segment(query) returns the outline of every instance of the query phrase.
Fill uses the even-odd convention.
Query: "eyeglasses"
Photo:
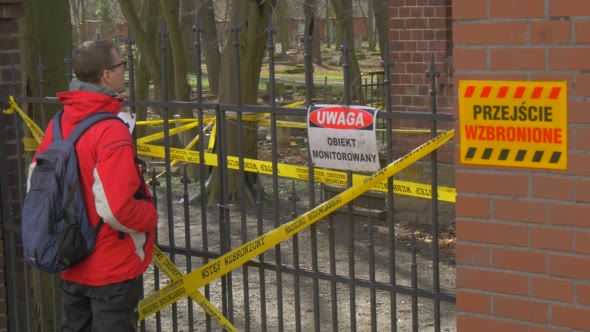
[[[127,61],[121,61],[121,62],[112,66],[105,68],[108,70],[112,70],[120,66],[122,66],[123,70],[126,70],[127,66]]]

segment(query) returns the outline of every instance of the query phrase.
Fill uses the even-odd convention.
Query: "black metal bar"
[[[330,292],[331,304],[332,328],[332,332],[338,332],[338,308],[337,283],[334,278],[337,276],[336,264],[335,233],[333,214],[328,215],[328,222],[329,226],[328,231],[329,251],[330,265]]]
[[[39,80],[38,85],[39,91],[39,95],[40,97],[44,97],[44,87],[45,81],[44,77],[45,67],[40,56],[39,56],[37,68]],[[45,110],[45,105],[41,103],[40,107],[41,117],[41,127],[44,128],[46,127],[48,122],[47,117]]]
[[[354,206],[353,202],[347,203],[347,214],[348,236],[347,240],[349,265],[349,276],[353,281],[355,278],[355,249],[354,240],[354,221],[353,212]],[[349,53],[352,49],[348,44],[345,37],[341,49],[343,56],[344,95],[343,99],[344,105],[350,105],[351,101],[350,90],[351,86],[350,75],[350,60]],[[356,331],[356,288],[354,283],[349,286],[349,299],[350,319],[351,331]],[[347,187],[352,187],[352,172],[347,170]]]
[[[434,292],[440,292],[439,263],[438,210],[438,165],[437,150],[435,149],[430,154],[431,178],[432,195],[431,204],[432,221],[433,267],[433,282]],[[430,80],[429,94],[430,98],[430,109],[432,114],[437,114],[437,103],[436,80],[440,75],[436,68],[435,63],[434,54],[432,54],[431,60],[428,71],[425,74]],[[440,332],[440,302],[435,299],[433,303],[434,317],[434,324],[435,332]],[[437,122],[432,120],[431,133],[431,139],[437,136]]]
[[[387,178],[388,187],[386,203],[388,234],[389,243],[388,247],[389,257],[389,281],[392,285],[396,286],[396,253],[395,240],[396,236],[395,227],[395,214],[393,188],[393,177]],[[383,57],[382,65],[384,69],[384,91],[385,109],[387,114],[391,113],[391,70],[394,64],[389,57],[389,49],[388,42],[386,42]],[[393,149],[392,120],[386,121],[386,132],[385,139],[387,143],[386,160],[388,165],[394,160]],[[391,331],[397,331],[397,295],[393,291],[390,295],[390,321]]]
[[[237,202],[239,202],[241,222],[241,238],[242,244],[248,242],[246,199],[247,182],[244,168],[245,166],[244,161],[245,153],[243,144],[237,144],[238,160],[238,175],[239,181]],[[241,58],[240,49],[239,34],[242,28],[234,24],[231,30],[233,33],[233,44],[235,56],[234,60],[235,78],[234,82],[235,84],[236,97],[238,106],[242,105],[241,67],[240,62]],[[250,309],[249,296],[250,298],[248,283],[249,285],[249,275],[247,266],[242,266],[243,295],[245,323],[245,331],[250,332]],[[244,137],[244,133],[243,112],[237,111],[237,133],[238,141],[242,141]],[[229,315],[233,316],[233,302],[231,299],[232,294],[231,277],[228,280],[228,291],[230,295],[229,303],[230,307]],[[233,321],[232,316],[229,321]]]
[[[169,108],[165,107],[162,110],[165,153],[165,158],[164,158],[166,174],[165,175],[166,191],[169,193],[172,187],[171,178],[171,170],[170,165],[171,161],[170,152],[170,137],[169,133],[170,127],[169,121],[170,119]],[[168,101],[167,54],[167,37],[168,33],[163,22],[160,29],[161,47],[161,60],[162,92],[162,98],[164,101]],[[174,247],[174,222],[172,206],[172,195],[167,193],[166,198],[166,204],[168,221],[168,241],[170,246]],[[175,302],[172,306],[173,324],[174,331],[176,331],[176,326],[177,306]],[[170,260],[175,263],[174,253],[170,253]]]
[[[415,226],[416,225],[412,224],[411,255],[411,285],[412,289],[416,292],[418,289],[418,279],[417,264],[416,255],[418,250],[416,241],[415,232]],[[418,332],[419,327],[418,314],[418,297],[415,293],[411,296],[412,310],[412,332]]]
[[[136,97],[135,90],[135,64],[133,50],[135,43],[135,41],[132,36],[131,29],[128,29],[128,35],[126,40],[127,54],[128,73],[129,89],[129,100],[135,101]],[[132,114],[136,114],[136,108],[134,105],[130,105],[130,109]],[[135,130],[133,133],[135,134]]]
[[[284,315],[283,296],[282,271],[282,259],[281,244],[275,245],[275,261],[276,293],[277,327],[279,331],[284,331],[283,313]],[[270,110],[277,110],[276,101],[276,84],[274,60],[274,33],[277,33],[272,25],[272,13],[269,18],[269,25],[270,33],[267,32],[268,38],[267,48],[269,49],[269,94]],[[272,112],[271,115],[271,158],[273,170],[278,170],[278,165],[277,124],[276,119],[276,113]],[[273,224],[275,228],[280,227],[280,212],[279,199],[278,178],[277,174],[273,172],[272,180],[273,196]]]
[[[158,195],[157,188],[161,185],[157,178],[155,168],[152,171],[151,183],[152,187],[152,195],[154,202],[155,206],[158,207]],[[160,278],[159,269],[156,267],[154,267],[154,285],[155,291],[159,290]],[[157,311],[156,316],[156,327],[157,331],[161,331],[161,313]],[[158,243],[158,232],[156,232],[155,237],[155,242]],[[142,325],[143,331],[145,331],[145,325],[146,324]]]
[[[263,215],[264,211],[264,192],[262,187],[261,178],[259,175],[256,179],[256,201],[257,231],[257,235],[260,236],[264,234],[264,219]],[[265,268],[258,268],[259,274],[260,307],[260,314],[261,332],[267,332],[266,296],[265,273]],[[265,261],[264,254],[261,254],[258,258],[261,264],[264,265]]]
[[[203,251],[209,251],[207,214],[208,208],[208,203],[206,195],[206,180],[209,176],[208,167],[205,163],[199,163],[199,177],[201,224],[202,235],[201,238]],[[203,89],[202,80],[203,80],[201,59],[202,55],[202,38],[203,28],[200,22],[196,21],[193,30],[195,34],[196,65],[197,89],[197,101],[200,105],[203,101]],[[200,160],[205,160],[205,138],[203,118],[204,119],[203,109],[199,107],[197,116],[200,125],[197,127],[199,135],[198,148],[199,156]],[[206,330],[210,332],[212,323],[210,315],[205,315],[206,319],[205,326]],[[204,296],[210,300],[210,286],[206,284]],[[207,264],[209,260],[206,256],[202,256],[202,265]]]
[[[305,63],[306,93],[306,103],[307,107],[311,107],[312,97],[314,89],[312,55],[312,41],[313,43],[312,31],[306,31],[304,39],[305,45],[305,50],[304,59]],[[314,312],[314,331],[319,332],[320,330],[320,311],[319,288],[319,282],[317,278],[312,278],[313,314]],[[312,268],[315,272],[318,272],[317,241],[317,227],[314,223],[310,228]],[[315,205],[315,186],[314,167],[310,162],[308,186],[310,198],[309,199],[310,209]],[[300,323],[299,328],[297,331],[300,331]],[[299,319],[296,318],[298,323]]]
[[[369,236],[368,249],[368,254],[369,262],[368,260],[369,274],[369,280],[373,285],[376,281],[375,264],[375,259],[374,228],[373,221],[370,213],[367,218],[368,238]],[[371,326],[371,332],[377,332],[377,309],[376,290],[372,286],[369,290],[370,294],[370,304]]]
[[[188,185],[192,182],[188,176],[187,171],[187,165],[185,164],[183,168],[183,173],[181,181],[183,185],[183,209],[184,215],[185,237],[185,244],[186,248],[190,249],[192,248],[191,239],[190,215],[189,194],[189,190]],[[188,321],[194,321],[193,315],[194,317],[193,310],[194,304],[191,298],[188,298],[187,306],[188,314]],[[185,255],[186,267],[186,273],[192,271],[192,261],[190,255]],[[193,327],[191,323],[189,326],[189,331],[193,331]]]

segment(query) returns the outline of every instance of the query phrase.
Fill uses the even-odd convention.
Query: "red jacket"
[[[83,134],[76,145],[80,171],[80,182],[90,221],[95,226],[103,217],[104,223],[97,237],[95,250],[84,261],[61,273],[62,279],[92,286],[99,286],[132,279],[140,275],[147,269],[152,257],[158,215],[147,186],[141,189],[151,199],[147,200],[135,199],[134,195],[142,185],[140,170],[134,159],[136,154],[132,138],[128,129],[123,122],[116,120],[106,120],[96,124]],[[99,111],[106,111],[117,115],[123,104],[120,99],[102,93],[77,90],[57,94],[59,100],[64,106],[64,113],[62,117],[62,133],[66,138],[77,123],[90,114]],[[37,153],[46,149],[52,140],[52,123],[50,121]],[[31,168],[36,166],[34,157]],[[124,236],[120,237],[121,231]]]

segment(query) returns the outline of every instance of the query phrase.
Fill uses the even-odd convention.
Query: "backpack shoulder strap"
[[[73,144],[77,142],[81,135],[88,129],[95,124],[101,121],[111,119],[116,119],[120,120],[120,118],[110,113],[106,112],[97,112],[99,113],[94,113],[90,115],[77,124],[73,131],[70,134],[67,139],[69,141]]]
[[[54,114],[53,121],[53,129],[52,140],[55,141],[59,141],[63,140],[63,138],[61,128],[61,120],[63,112],[63,110],[62,110]]]

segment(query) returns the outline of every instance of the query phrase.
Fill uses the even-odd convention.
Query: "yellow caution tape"
[[[431,199],[432,185],[404,181],[394,180],[394,193],[409,196]],[[35,137],[37,145],[25,138],[24,142],[26,151],[36,151],[44,133],[18,106],[11,95],[10,100],[11,108],[3,112],[10,115],[15,110],[19,113]],[[343,172],[320,169],[314,169],[314,180],[319,183],[333,184],[343,186],[347,186],[347,174]],[[308,180],[308,167],[283,164],[277,164],[277,172],[279,176],[302,180]],[[272,162],[244,158],[244,170],[264,174],[272,174]],[[199,152],[182,149],[170,148],[171,158],[175,164],[180,161],[199,163]],[[145,140],[145,137],[137,141],[137,145],[139,154],[155,157],[163,159],[165,155],[163,147],[154,145],[141,144],[140,141]],[[456,192],[454,188],[438,186],[438,199],[442,201],[455,202]],[[205,164],[211,166],[217,166],[217,154],[205,153]],[[239,162],[237,157],[228,157],[228,166],[232,169],[239,169]],[[213,150],[217,126],[213,125],[212,131],[209,143],[209,150]],[[373,190],[387,192],[389,184],[385,181],[376,186]],[[365,180],[366,176],[353,173],[353,185]],[[215,118],[207,118],[209,122],[207,128],[214,123]],[[172,129],[171,131],[183,128],[184,126]],[[191,123],[185,126],[195,126],[196,124]],[[196,143],[197,137],[190,144]],[[187,149],[193,148],[189,145]],[[193,118],[191,122],[196,122]]]
[[[30,130],[37,143],[40,144],[43,138],[44,134],[43,130],[29,117],[28,117],[26,113],[20,109],[13,96],[9,96],[9,102],[11,107],[3,111],[4,114],[11,114],[15,111],[21,116],[27,126]]]
[[[393,189],[394,193],[402,195],[422,198],[431,199],[432,185],[396,180],[393,181]],[[333,184],[343,186],[347,186],[348,180],[346,172],[315,168],[314,171],[314,181],[320,183]],[[308,167],[278,163],[276,170],[278,176],[308,181],[309,177],[309,172]],[[273,166],[271,161],[262,161],[248,158],[244,158],[244,170],[257,173],[271,175],[273,174]],[[199,152],[174,148],[170,148],[170,158],[192,163],[200,163]],[[137,144],[138,154],[160,158],[164,158],[164,147],[160,146],[144,144]],[[456,192],[454,188],[438,186],[438,197],[439,201],[455,202],[456,196]],[[216,167],[218,166],[217,155],[212,153],[205,153],[205,165]],[[228,156],[227,161],[229,169],[239,169],[239,161],[238,157],[232,156]],[[366,180],[367,176],[359,174],[352,174],[352,180],[353,186]],[[377,184],[373,190],[384,192],[388,192],[388,182],[384,181]]]
[[[174,135],[191,129],[198,126],[199,125],[198,121],[197,121],[183,125],[179,127],[171,128],[169,131],[169,135]],[[137,143],[146,143],[150,142],[164,138],[164,132],[160,132],[140,138],[137,139]]]
[[[139,318],[143,319],[159,311],[189,294],[191,294],[212,281],[226,274],[256,257],[338,209],[390,177],[394,175],[433,151],[453,137],[454,132],[450,131],[426,142],[408,154],[385,167],[369,177],[365,178],[363,182],[353,186],[295,219],[271,231],[248,242],[176,280],[167,286],[140,301],[138,305]]]
[[[33,138],[27,137],[23,137],[24,150],[27,152],[36,152],[39,146],[39,143]]]
[[[189,295],[197,304],[203,308],[205,312],[211,316],[223,328],[228,331],[238,331],[238,329],[229,322],[218,309],[211,304],[208,299],[197,290],[189,294]],[[161,270],[174,282],[183,277],[183,274],[161,250],[159,247],[155,246],[154,249],[152,263]]]

